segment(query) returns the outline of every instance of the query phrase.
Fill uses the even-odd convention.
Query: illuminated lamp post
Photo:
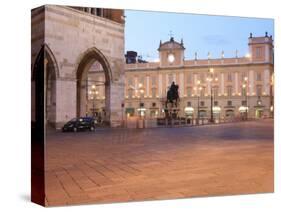
[[[249,107],[248,101],[250,97],[248,99],[248,90],[250,86],[249,83],[249,77],[248,79],[249,73],[249,68],[250,64],[249,65],[248,63],[247,74],[247,75],[248,76],[244,77],[244,81],[246,86],[245,90],[246,89],[245,97],[246,99],[246,120],[248,119]],[[245,56],[249,61],[249,63],[250,63],[252,58],[252,55],[249,53],[248,52]],[[250,95],[251,97],[251,94]]]
[[[142,106],[143,108],[141,98],[144,92],[144,89],[142,84],[140,82],[137,89],[138,92],[139,90],[139,110],[140,114],[139,114],[141,118],[142,114],[142,108],[143,110]]]
[[[94,100],[95,102],[96,96],[97,96],[99,92],[96,90],[96,86],[94,85],[92,85],[91,89],[90,94],[93,94],[92,101],[93,99],[93,116],[95,115],[94,108],[95,110]]]
[[[199,123],[199,107],[200,107],[199,103],[200,93],[202,89],[202,87],[200,85],[201,82],[198,80],[197,82],[197,86],[193,89],[196,90],[197,90],[197,117],[196,122],[198,126]]]
[[[246,105],[245,106],[245,120],[249,119],[248,118],[248,97],[247,93],[248,83],[248,77],[244,77],[244,81],[242,86],[244,90],[245,97],[245,101]]]
[[[214,122],[213,113],[213,87],[212,83],[214,75],[214,70],[215,69],[211,68],[210,67],[209,72],[211,76],[211,77],[207,79],[210,81],[211,93],[211,99],[210,97],[211,105],[211,109],[210,107],[211,111],[210,122],[212,123]],[[215,80],[217,81],[218,79],[216,78]]]

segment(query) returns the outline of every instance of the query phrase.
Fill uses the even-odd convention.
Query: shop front
[[[236,116],[235,115],[234,109],[226,109],[225,112],[225,119],[227,120],[232,119]]]
[[[131,117],[134,116],[135,112],[135,109],[133,108],[126,108],[125,111],[125,113],[127,117]]]
[[[139,117],[140,116],[141,117],[145,117],[146,115],[146,108],[141,107],[137,109]]]
[[[220,122],[221,111],[221,107],[217,106],[214,106],[213,109],[213,116],[214,120],[216,123]]]
[[[185,113],[185,117],[188,119],[193,119],[194,113],[194,108],[192,107],[185,107],[184,111]]]
[[[239,109],[240,117],[242,120],[246,120],[248,118],[249,108],[246,106],[240,106]]]
[[[150,118],[158,118],[159,116],[159,108],[150,108]]]

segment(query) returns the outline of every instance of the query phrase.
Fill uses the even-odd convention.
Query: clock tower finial
[[[184,51],[185,49],[183,45],[181,42],[177,42],[172,36],[168,41],[163,42],[162,43],[160,39],[160,45],[158,49],[159,53],[160,65],[160,67],[179,66],[183,66],[184,56]]]

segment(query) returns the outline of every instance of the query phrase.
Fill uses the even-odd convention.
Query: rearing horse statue
[[[167,90],[167,94],[166,107],[167,109],[167,104],[170,103],[172,104],[173,107],[175,105],[176,108],[178,104],[178,103],[180,99],[179,100],[179,95],[178,90],[179,86],[174,83],[176,82],[172,82],[172,83],[168,91]]]

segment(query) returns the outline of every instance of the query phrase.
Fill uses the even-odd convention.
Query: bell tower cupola
[[[180,43],[176,41],[175,41],[173,37],[170,37],[170,40],[163,43],[160,40],[160,44],[158,49],[159,53],[160,63],[160,67],[181,66],[183,66],[184,58],[184,54],[185,48],[183,43],[183,39],[182,38]]]

